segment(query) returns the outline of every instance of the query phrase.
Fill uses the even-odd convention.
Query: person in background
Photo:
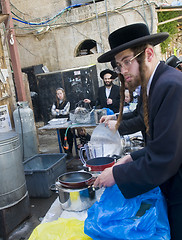
[[[51,112],[52,116],[56,118],[68,118],[69,120],[70,102],[67,101],[66,98],[65,92],[63,88],[57,88],[56,91],[56,102],[52,104]],[[64,150],[68,155],[68,159],[69,158],[72,156],[73,140],[73,135],[70,129],[68,129],[67,134],[67,138],[68,144],[69,146],[67,150],[65,147],[65,137],[66,129],[61,129],[59,130],[61,139],[62,146]]]
[[[133,96],[131,91],[128,90],[130,89],[125,89],[125,100],[124,100],[126,104],[128,104],[133,101]]]
[[[182,234],[181,222],[182,216],[182,126],[181,122],[182,116],[182,99],[181,95],[182,91],[182,73],[164,63],[159,61],[156,55],[154,47],[167,39],[169,33],[162,33],[150,34],[149,30],[146,24],[142,23],[136,23],[120,28],[109,35],[110,51],[100,56],[97,60],[101,63],[108,62],[115,58],[119,72],[123,75],[124,79],[130,87],[130,89],[134,89],[141,84],[142,91],[142,99],[144,116],[144,120],[146,128],[146,144],[144,148],[138,151],[135,151],[119,160],[115,165],[110,168],[106,168],[97,178],[94,184],[95,187],[110,187],[116,183],[125,198],[132,198],[146,192],[159,186],[166,200],[172,240],[182,240]],[[118,127],[122,118],[122,111],[120,111],[117,124]]]
[[[171,55],[166,61],[165,63],[170,66],[178,70],[178,71],[182,71],[182,65],[181,67],[182,61],[175,56],[176,55]]]
[[[126,113],[131,111],[130,108],[130,104],[133,100],[133,94],[130,90],[129,92],[129,89],[125,89],[124,96],[125,94],[124,104],[123,113]]]
[[[131,112],[124,113],[122,119],[118,128],[119,133],[121,136],[135,133],[141,131],[144,138],[145,140],[145,126],[143,116],[143,109],[142,102],[142,98],[138,93],[138,98],[137,102],[136,109]],[[110,130],[114,131],[116,130],[116,126],[117,120],[119,113],[117,113],[113,115],[105,115],[101,117],[100,122],[100,123],[104,123],[108,126]],[[118,72],[117,66],[115,60],[111,60],[111,65],[116,73]],[[128,88],[128,85],[126,83],[122,85],[122,82],[120,89],[124,85],[124,90],[127,85]],[[136,88],[137,90],[140,89],[140,86]],[[122,80],[122,76],[120,76],[120,81]],[[119,100],[122,101],[122,99]]]
[[[79,138],[80,144],[77,145],[78,150],[79,149],[84,146],[84,144],[88,143],[89,142],[91,137],[90,134],[87,133],[85,128],[81,127],[77,129],[77,138]]]
[[[86,103],[90,103],[93,106],[100,106],[100,108],[108,108],[114,112],[115,113],[117,113],[119,110],[120,98],[120,89],[118,85],[113,84],[113,80],[117,77],[117,74],[113,71],[109,69],[105,69],[107,70],[103,70],[100,74],[100,77],[103,79],[104,85],[98,89],[98,96],[96,101],[92,101],[89,99],[84,99],[85,104]]]

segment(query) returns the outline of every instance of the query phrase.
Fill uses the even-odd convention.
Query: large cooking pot
[[[103,189],[100,189],[96,191],[89,187],[78,189],[71,189],[62,187],[62,186],[59,181],[55,183],[56,190],[57,190],[59,195],[59,199],[61,206],[64,210],[71,211],[82,211],[87,209],[93,205],[97,199],[96,196],[97,198],[98,193],[95,192],[101,192],[100,195],[103,191]]]
[[[94,183],[95,179],[95,177],[93,177],[91,173],[85,172],[79,172],[74,171],[76,172],[71,172],[65,173],[61,175],[58,177],[58,181],[62,187],[72,189],[77,189],[86,188]]]
[[[96,189],[91,186],[95,180],[95,176],[94,178],[91,173],[85,172],[69,172],[63,174],[59,176],[56,183],[55,184],[55,189],[51,186],[51,190],[57,190],[59,194],[59,200],[62,207],[64,209],[68,211],[82,211],[87,209],[93,205],[98,198],[99,195],[100,197],[102,193],[104,189],[105,188],[97,189]]]

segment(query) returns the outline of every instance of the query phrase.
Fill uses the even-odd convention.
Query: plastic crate
[[[56,154],[52,153],[54,154],[38,154],[28,159],[23,163],[28,192],[30,197],[34,197],[47,198],[51,196],[53,192],[50,190],[50,186],[55,183],[56,179],[62,174],[66,172],[66,154],[64,153]]]

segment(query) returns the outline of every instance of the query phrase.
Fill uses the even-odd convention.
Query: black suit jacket
[[[143,118],[143,110],[142,99],[140,96],[138,99],[138,103],[136,109],[132,112],[130,112],[123,114],[123,117],[119,127],[118,130],[120,134],[121,135],[125,135],[135,133],[135,132],[142,131],[143,136],[145,131],[145,126]]]
[[[113,103],[108,105],[107,103],[106,90],[105,86],[100,87],[98,90],[98,96],[96,102],[96,106],[100,106],[100,108],[107,108],[111,109],[115,113],[119,112],[120,100],[120,87],[116,85],[113,84],[109,97],[110,98],[112,99]]]
[[[131,156],[134,161],[123,165],[115,166],[113,169],[114,178],[119,188],[126,198],[130,198],[148,191],[159,185],[168,200],[168,204],[182,203],[182,123],[181,125],[182,117],[182,73],[167,65],[165,65],[162,61],[157,68],[152,81],[149,94],[149,119],[150,135],[147,139],[146,147],[141,150],[132,153]]]

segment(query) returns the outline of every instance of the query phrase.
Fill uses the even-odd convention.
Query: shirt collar
[[[160,62],[159,61],[155,68],[152,74],[149,79],[147,86],[147,96],[149,96],[149,92],[152,81],[153,77]]]

